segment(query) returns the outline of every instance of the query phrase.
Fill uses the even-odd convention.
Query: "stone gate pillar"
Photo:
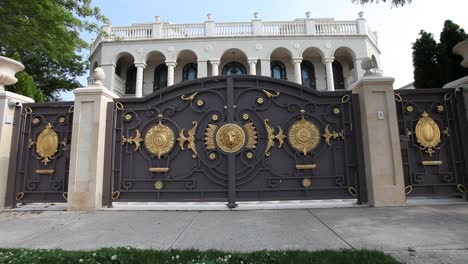
[[[18,125],[14,123],[14,117],[15,109],[23,103],[35,102],[31,98],[14,93],[5,91],[4,88],[5,85],[14,85],[17,81],[14,75],[18,72],[24,70],[24,66],[20,63],[14,60],[1,56],[0,57],[0,147],[0,208],[5,208],[8,172],[11,152],[11,148],[15,148],[18,146],[11,146],[13,126]]]
[[[402,206],[406,205],[406,198],[404,190],[404,179],[397,116],[393,87],[394,78],[385,77],[364,77],[351,87],[353,92],[359,95],[360,108],[361,112],[360,115],[362,126],[362,134],[366,176],[369,204],[376,207],[385,206]]]
[[[74,90],[75,97],[73,127],[71,146],[67,210],[95,210],[102,207],[102,198],[105,150],[106,120],[107,103],[112,101],[117,96],[101,84],[105,77],[102,68],[97,68],[93,73],[94,81],[94,85]]]

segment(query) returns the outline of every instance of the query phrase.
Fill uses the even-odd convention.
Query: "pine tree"
[[[414,78],[414,84],[415,88],[438,88],[442,87],[442,83],[440,77],[440,70],[439,65],[437,61],[437,56],[438,52],[437,45],[436,41],[434,39],[432,34],[421,30],[419,35],[421,35],[412,46],[413,50],[412,56],[413,54]]]
[[[458,25],[454,23],[450,20],[446,20],[444,24],[444,28],[440,35],[440,42],[438,46],[437,60],[440,66],[441,70],[441,79],[443,84],[445,84],[468,75],[468,69],[463,68],[460,64],[463,59],[462,57],[452,52],[453,47],[460,42],[468,38],[468,36]]]

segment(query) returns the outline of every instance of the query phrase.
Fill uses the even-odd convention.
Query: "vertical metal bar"
[[[114,125],[114,116],[113,107],[114,103],[112,102],[107,103],[106,122],[105,149],[104,172],[103,179],[102,206],[112,207],[112,203],[111,194],[112,191],[111,182],[113,167],[112,169],[113,150],[113,146],[115,143],[113,139]]]
[[[228,181],[228,201],[227,208],[233,208],[237,207],[236,201],[236,197],[235,166],[235,154],[227,154],[228,163],[227,161]],[[227,122],[234,122],[234,91],[233,78],[227,78],[226,97],[227,95]]]
[[[356,150],[355,154],[356,154],[357,169],[358,185],[358,204],[368,203],[368,197],[366,180],[365,165],[364,155],[363,150],[362,125],[360,115],[360,108],[359,95],[353,94],[351,98],[352,107],[353,115],[353,119],[352,124],[355,142]]]
[[[7,182],[6,194],[5,207],[9,207],[13,208],[16,207],[15,194],[16,179],[18,163],[18,155],[20,151],[20,139],[23,137],[19,136],[24,134],[20,133],[22,121],[22,115],[23,107],[18,105],[15,109],[13,125],[12,138],[10,153],[9,168]]]
[[[468,140],[466,136],[468,133],[468,123],[467,121],[468,117],[466,114],[466,106],[464,102],[464,97],[463,93],[467,93],[467,89],[463,89],[463,91],[456,92],[456,102],[458,110],[457,112],[458,116],[458,120],[459,128],[461,132],[460,140],[462,141],[463,153],[464,170],[464,174],[462,178],[462,182],[466,185],[468,184]],[[465,200],[468,201],[468,193],[465,193]]]

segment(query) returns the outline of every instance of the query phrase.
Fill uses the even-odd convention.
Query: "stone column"
[[[249,66],[249,74],[252,75],[256,75],[256,64],[258,60],[258,59],[249,58],[248,60]]]
[[[294,81],[299,84],[302,84],[301,63],[303,58],[302,57],[292,58],[292,62],[294,66]]]
[[[261,67],[261,76],[271,77],[271,69],[270,60],[269,58],[267,59],[260,59]]]
[[[197,78],[200,78],[207,77],[207,61],[205,60],[200,60],[198,61],[197,62]]]
[[[406,197],[404,189],[404,180],[397,115],[393,87],[394,78],[386,77],[364,77],[351,87],[352,92],[359,95],[360,111],[362,126],[362,134],[366,176],[369,204],[374,207],[389,206],[402,206],[406,205]]]
[[[137,68],[136,79],[136,83],[135,96],[138,97],[142,97],[143,95],[143,81],[144,77],[143,75],[146,64],[144,63],[135,63],[135,67]]]
[[[23,103],[35,102],[31,98],[14,93],[5,91],[4,89],[5,85],[14,85],[17,81],[14,75],[18,72],[24,70],[24,66],[20,63],[14,60],[1,56],[0,57],[0,147],[0,209],[5,208],[7,183],[11,150],[12,147],[17,149],[17,146],[12,146],[12,137],[13,127],[18,124],[14,124],[14,115],[16,107],[21,105]]]
[[[212,70],[212,76],[218,76],[219,74],[219,69],[218,69],[220,62],[220,60],[214,59],[213,59],[208,60],[210,61]]]
[[[326,65],[326,69],[327,87],[327,91],[335,91],[334,86],[333,69],[332,64],[334,60],[334,57],[328,57],[323,59],[323,63]]]
[[[86,211],[98,209],[102,207],[102,199],[105,152],[106,119],[107,105],[110,102],[117,96],[102,85],[105,76],[102,68],[98,68],[92,73],[95,81],[94,85],[74,90],[75,97],[73,125],[71,145],[69,177],[67,208],[71,211]]]
[[[176,65],[176,61],[166,61],[167,69],[167,86],[170,86],[174,84],[174,70],[177,64]]]

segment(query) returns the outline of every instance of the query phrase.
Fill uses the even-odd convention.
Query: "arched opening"
[[[277,48],[272,52],[270,56],[270,60],[271,76],[274,78],[286,80],[290,79],[294,79],[292,75],[292,57],[291,53],[288,49],[284,48],[280,47],[282,48]],[[272,71],[275,69],[276,73]]]
[[[197,55],[191,50],[182,50],[177,56],[177,64],[174,71],[174,77],[175,83],[188,80],[193,80],[197,78]]]
[[[157,51],[153,51],[147,54],[146,61],[147,66],[144,71],[144,77],[143,94],[149,94],[153,92],[163,88],[167,86],[167,67],[165,63],[166,58],[161,52]]]
[[[315,47],[309,47],[302,52],[303,59],[301,65],[302,85],[315,89],[320,90],[326,90],[326,68],[323,62],[323,52],[319,49]]]
[[[183,81],[192,80],[193,80],[197,79],[197,64],[195,63],[189,63],[185,65],[183,71]]]
[[[343,73],[343,68],[341,63],[335,60],[332,64],[333,71],[333,75],[335,90],[344,89],[345,89],[345,85]]]
[[[339,47],[334,53],[333,72],[335,89],[345,89],[351,86],[355,82],[357,81],[357,75],[355,67],[355,57],[354,52],[350,49],[346,47]]]
[[[282,62],[278,61],[273,61],[270,63],[271,69],[271,77],[277,79],[286,80],[287,78],[286,74],[286,70],[285,66]]]
[[[237,62],[230,62],[226,64],[225,64],[222,71],[222,75],[235,75],[246,74],[246,70],[244,66],[241,63]]]
[[[160,89],[167,87],[167,68],[166,64],[160,64],[155,68],[154,73],[153,92],[154,92]]]
[[[220,63],[220,68],[222,69],[221,74],[224,75],[232,75],[247,74],[247,69],[246,65],[248,65],[247,61],[247,57],[243,51],[239,49],[233,48],[234,49],[229,49],[224,52],[221,58]]]
[[[136,78],[137,68],[133,65],[127,69],[126,77],[125,94],[135,94],[136,88]]]
[[[114,79],[114,88],[119,92],[123,94],[135,94],[136,82],[136,68],[134,65],[134,59],[132,55],[128,53],[123,53],[118,55],[116,63]]]
[[[316,85],[315,70],[314,65],[309,61],[302,61],[301,65],[302,85],[313,89],[317,89]]]

